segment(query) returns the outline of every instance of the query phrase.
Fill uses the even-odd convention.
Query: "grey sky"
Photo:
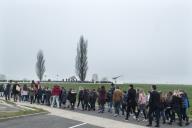
[[[21,79],[25,78],[30,79],[37,79],[35,72],[36,55],[39,49],[43,49],[46,59],[46,73],[49,78],[55,78],[58,73],[62,79],[76,74],[74,69],[77,43],[82,34],[88,41],[88,53],[89,67],[87,79],[90,79],[93,73],[98,73],[100,80],[103,76],[109,79],[114,76],[119,75],[123,75],[120,82],[136,82],[159,83],[192,83],[192,0],[51,0],[0,0],[0,64],[0,74],[6,74],[8,78]]]

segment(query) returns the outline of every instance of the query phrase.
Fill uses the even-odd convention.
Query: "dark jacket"
[[[60,96],[60,99],[63,104],[65,104],[67,99],[67,93],[65,89],[62,89]]]
[[[42,88],[39,88],[37,91],[38,98],[39,96],[40,98],[43,94],[43,92]]]
[[[132,88],[128,90],[128,104],[135,105],[136,105],[136,90]]]
[[[157,91],[153,91],[150,93],[149,106],[150,108],[155,109],[160,108],[160,95]]]
[[[89,94],[88,90],[84,90],[84,93],[83,98],[84,102],[88,102],[90,97],[89,98]]]
[[[84,91],[82,90],[80,90],[78,95],[78,99],[81,100],[83,100],[84,96]]]
[[[7,93],[11,91],[11,84],[9,82],[6,86],[5,91]]]
[[[100,90],[99,91],[99,95],[98,99],[101,104],[105,104],[107,96],[106,95],[106,90],[102,89]]]
[[[76,92],[72,90],[70,93],[70,95],[69,99],[70,103],[75,103],[76,101],[76,97],[77,93]]]
[[[180,97],[172,95],[174,96],[172,96],[171,107],[174,109],[181,109],[182,107],[182,99]]]
[[[113,91],[110,89],[107,93],[107,102],[112,102],[113,96]]]
[[[17,86],[19,86],[19,84],[14,84],[12,89],[12,93],[15,94],[19,94],[19,91],[17,90],[16,89]]]
[[[4,87],[2,83],[0,86],[0,92],[4,92]]]

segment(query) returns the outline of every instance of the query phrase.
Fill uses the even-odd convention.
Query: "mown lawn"
[[[28,109],[23,109],[23,108],[17,111],[1,111],[0,114],[0,121],[5,120],[7,120],[5,119],[11,117],[20,116],[27,115],[40,113],[45,112],[43,113],[48,113],[48,112],[42,109],[38,108],[25,106],[26,107],[31,108],[34,110]],[[15,106],[16,104],[14,102],[2,100],[4,101],[8,104]]]
[[[20,110],[16,112],[0,112],[0,120],[4,118],[12,117],[26,115],[38,113],[45,112],[47,112],[41,109],[37,109],[37,108],[34,110]]]

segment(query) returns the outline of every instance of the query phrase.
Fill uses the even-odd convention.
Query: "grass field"
[[[190,102],[191,104],[192,102],[192,85],[170,85],[162,84],[158,84],[157,87],[158,90],[163,92],[167,92],[172,91],[178,89],[185,90],[183,91],[187,92]],[[100,87],[102,86],[100,85],[104,85],[106,87],[107,91],[111,86],[110,84],[88,84],[72,83],[60,83],[62,84],[58,84],[66,89],[70,89],[70,88],[74,89],[78,91],[80,87],[90,89],[96,89]],[[136,89],[142,89],[146,92],[150,90],[151,86],[148,84],[133,84]],[[129,84],[119,84],[120,89],[123,90],[127,91],[129,86]],[[47,83],[45,84],[44,82],[43,86],[47,86],[51,88],[54,84],[55,83]],[[190,108],[189,112],[190,114],[191,119],[192,117],[192,108]]]
[[[49,113],[48,112],[42,109],[38,108],[25,106],[25,107],[30,108],[32,109],[21,108],[17,111],[0,111],[0,122],[4,120],[7,120],[8,118],[12,118],[20,116],[35,114],[45,113]],[[12,101],[0,100],[1,103],[2,101],[7,103],[8,104],[12,106],[16,106],[17,105],[13,102]]]

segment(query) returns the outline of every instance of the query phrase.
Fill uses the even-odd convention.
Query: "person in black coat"
[[[134,114],[136,118],[136,114],[135,110],[137,105],[136,98],[136,90],[134,89],[132,84],[130,85],[129,86],[130,89],[128,90],[127,105],[127,109],[126,120],[128,120],[130,115],[131,110]]]
[[[82,110],[84,107],[84,90],[82,88],[79,92],[78,96],[78,100],[77,109],[79,106],[81,102]]]
[[[67,92],[63,86],[61,91],[60,98],[60,108],[62,104],[63,106],[64,104],[64,109],[66,104],[67,98]]]
[[[14,102],[15,102],[19,99],[18,98],[20,91],[20,86],[16,81],[14,85],[13,83],[12,93],[14,98]],[[19,87],[19,91],[18,89]]]
[[[5,100],[10,100],[11,91],[12,81],[11,79],[7,85],[6,84],[4,95],[5,93]]]
[[[83,102],[84,104],[83,110],[88,110],[90,108],[89,103],[89,97],[90,99],[89,94],[90,93],[88,89],[85,89],[84,92]]]
[[[182,99],[179,95],[177,91],[175,91],[172,97],[171,104],[172,110],[171,119],[169,124],[171,125],[174,120],[175,122],[175,114],[179,115],[178,116],[179,122],[179,126],[182,126],[182,117],[181,113],[182,103]]]
[[[0,97],[3,97],[4,95],[4,85],[2,83],[0,86]]]
[[[50,106],[51,105],[50,101],[51,97],[51,90],[47,87],[45,91],[46,99],[46,105]]]
[[[43,91],[40,85],[39,88],[37,91],[37,103],[40,104],[42,100]]]
[[[89,96],[89,102],[90,106],[89,110],[91,110],[95,111],[95,105],[97,97],[97,93],[96,93],[95,89],[94,89],[90,91]]]
[[[153,115],[155,115],[156,121],[156,126],[154,127],[159,127],[160,113],[160,107],[159,109],[160,103],[160,96],[159,92],[156,91],[156,85],[152,85],[152,91],[150,92],[149,105],[148,104],[149,109],[148,116],[149,120],[149,124],[147,125],[148,127],[152,126]]]
[[[76,101],[76,96],[77,94],[75,90],[71,90],[71,94],[69,95],[71,95],[70,100],[71,110],[74,110],[75,105]]]

